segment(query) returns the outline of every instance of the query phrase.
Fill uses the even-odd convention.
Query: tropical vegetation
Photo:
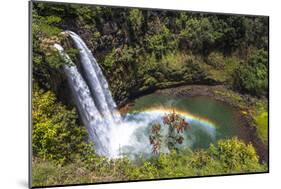
[[[87,132],[80,119],[76,109],[71,102],[69,94],[69,89],[61,68],[66,63],[50,46],[55,43],[65,43],[65,36],[60,33],[65,30],[73,30],[86,40],[88,45],[94,53],[108,80],[114,98],[119,106],[140,95],[164,88],[190,84],[223,85],[226,92],[218,94],[224,96],[228,96],[249,119],[251,126],[255,128],[257,140],[262,140],[263,145],[267,146],[268,138],[268,57],[268,17],[201,13],[179,11],[155,10],[130,8],[117,8],[98,6],[37,2],[33,2],[32,15],[32,150],[32,170],[33,186],[38,186],[117,181],[211,175],[259,172],[265,172],[269,169],[267,162],[262,162],[253,143],[238,138],[222,139],[205,149],[191,150],[192,149],[178,150],[176,146],[182,142],[181,130],[188,129],[188,123],[183,121],[181,117],[173,113],[163,118],[163,123],[170,128],[169,143],[170,154],[159,153],[160,143],[165,141],[160,138],[161,123],[156,123],[151,126],[151,134],[150,138],[153,156],[147,159],[131,160],[125,157],[117,159],[110,159],[95,154],[94,144],[89,141]],[[67,53],[77,62],[77,49],[67,48]]]

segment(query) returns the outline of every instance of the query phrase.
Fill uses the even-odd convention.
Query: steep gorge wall
[[[173,87],[186,84],[215,84],[219,83],[206,75],[196,60],[192,59],[184,58],[180,60],[180,67],[175,68],[164,65],[167,64],[173,64],[173,60],[168,60],[164,62],[148,55],[141,54],[141,59],[136,52],[130,52],[130,55],[126,55],[126,51],[129,45],[125,43],[130,40],[129,36],[118,37],[118,33],[121,29],[116,26],[119,25],[114,22],[110,21],[100,28],[100,32],[101,37],[99,40],[100,45],[94,44],[93,39],[94,32],[84,29],[80,22],[74,27],[72,28],[74,32],[77,32],[85,41],[100,65],[109,83],[111,91],[118,105],[122,105],[128,100],[136,97],[140,95],[152,92],[157,89]],[[123,29],[124,34],[129,29],[125,27]],[[75,62],[79,65],[79,57],[77,57]],[[110,65],[107,64],[107,61],[112,61]],[[60,80],[62,81],[61,85],[64,85],[64,80]],[[114,46],[120,46],[119,48],[115,48]],[[129,56],[129,58],[125,57],[122,56]]]

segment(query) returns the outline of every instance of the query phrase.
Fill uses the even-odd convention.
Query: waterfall
[[[149,151],[150,149],[146,147],[149,146],[148,139],[140,141],[132,140],[132,136],[137,128],[149,124],[138,123],[134,122],[122,121],[120,113],[116,110],[117,106],[113,99],[106,79],[103,74],[101,69],[93,55],[82,39],[76,34],[70,31],[66,31],[66,33],[73,39],[75,47],[79,50],[81,69],[78,70],[77,66],[72,61],[68,55],[64,51],[63,47],[57,44],[53,45],[59,52],[61,56],[67,63],[63,68],[73,95],[74,100],[81,118],[88,131],[90,138],[94,143],[95,147],[95,151],[99,154],[112,158],[122,156],[122,149],[125,147],[132,150],[132,146],[138,147],[139,150],[144,151]]]
[[[80,59],[79,70],[77,67],[59,44],[55,44],[54,46],[66,63],[63,67],[73,98],[83,123],[86,127],[88,131],[90,140],[94,142],[94,147],[97,154],[113,158],[125,155],[132,158],[138,157],[139,155],[150,156],[151,154],[151,146],[148,135],[151,123],[160,122],[162,118],[167,112],[142,112],[130,114],[127,114],[123,119],[117,110],[116,105],[113,99],[106,79],[103,74],[101,69],[93,55],[82,39],[76,34],[70,31],[66,31],[73,41],[75,46],[79,51]],[[199,120],[198,125],[207,128],[208,124],[205,123]],[[187,115],[185,118],[191,122],[196,119]],[[215,132],[212,128],[205,131],[211,134]],[[188,141],[188,146],[192,146],[194,141]],[[162,152],[168,152],[167,147]]]
[[[67,77],[68,82],[72,92],[74,100],[78,109],[80,115],[83,122],[87,128],[90,138],[90,140],[94,141],[95,147],[96,152],[101,155],[109,156],[112,154],[110,144],[110,140],[109,135],[104,134],[110,132],[110,128],[113,123],[119,121],[120,114],[114,109],[112,109],[116,107],[115,103],[110,105],[107,103],[113,101],[110,92],[107,92],[107,95],[103,95],[103,90],[106,90],[106,87],[102,88],[101,84],[98,79],[94,80],[92,87],[96,85],[98,90],[95,90],[96,93],[92,93],[87,83],[82,76],[75,65],[70,58],[64,51],[63,47],[57,44],[53,45],[59,52],[61,56],[68,64],[64,65],[63,69]],[[84,64],[91,70],[89,72],[94,75],[95,73],[94,67],[89,66],[89,61]],[[86,58],[81,61],[88,61]],[[99,106],[95,105],[99,102]],[[110,121],[107,119],[110,118]],[[108,108],[111,107],[111,109]]]
[[[116,111],[116,104],[113,99],[106,79],[103,74],[101,69],[93,55],[82,39],[75,33],[70,31],[66,31],[70,36],[73,40],[76,47],[76,48],[80,50],[80,57],[83,70],[85,74],[85,77],[89,85],[91,92],[96,95],[94,95],[95,101],[100,110],[102,115],[107,118],[108,121],[114,122],[118,122],[122,119],[118,111]]]
[[[75,47],[79,50],[80,60],[80,65],[79,70],[70,58],[65,52],[62,46],[55,44],[54,46],[66,63],[63,67],[66,76],[72,93],[72,95],[81,118],[88,131],[90,138],[94,143],[95,147],[95,151],[99,154],[112,158],[122,156],[123,152],[130,152],[133,154],[137,154],[140,152],[150,153],[150,146],[148,138],[142,131],[140,136],[135,136],[136,131],[139,131],[145,128],[151,120],[147,119],[140,122],[138,121],[132,121],[122,120],[120,113],[116,110],[117,106],[113,99],[106,79],[103,74],[101,69],[93,55],[82,39],[76,34],[70,31],[65,31],[73,40]]]

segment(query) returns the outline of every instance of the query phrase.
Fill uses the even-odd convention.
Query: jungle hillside
[[[32,186],[44,186],[122,181],[219,175],[268,172],[268,149],[269,45],[268,37],[269,18],[262,16],[235,15],[164,10],[160,10],[54,3],[32,2],[32,9]],[[76,41],[71,39],[71,33],[67,35],[65,31],[74,31],[81,38],[94,56],[108,84],[108,90],[111,94],[122,120],[136,119],[144,115],[158,115],[157,120],[146,125],[144,131],[138,129],[139,133],[146,133],[146,139],[142,139],[135,144],[146,145],[146,154],[137,156],[137,145],[124,149],[118,159],[99,154],[97,142],[90,137],[80,110],[75,103],[73,92],[64,69],[75,65],[88,84],[90,76],[84,70],[79,50],[75,45]],[[52,46],[59,43],[72,61],[68,61]],[[133,125],[127,124],[128,131]],[[129,153],[136,152],[132,158]],[[140,124],[136,127],[143,128]],[[90,87],[90,93],[94,93]]]

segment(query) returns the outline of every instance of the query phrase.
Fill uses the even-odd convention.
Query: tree
[[[234,77],[234,88],[235,88],[244,92],[250,93],[250,94],[258,96],[267,95],[268,93],[268,54],[266,51],[262,50],[257,50],[252,54],[247,63],[248,64],[242,64],[236,71]]]
[[[156,154],[160,152],[161,145],[165,145],[167,146],[169,150],[178,150],[177,144],[178,145],[179,145],[183,144],[184,138],[183,134],[186,129],[190,127],[188,123],[180,116],[174,112],[169,114],[162,117],[163,125],[162,127],[162,123],[156,123],[151,126],[151,130],[149,138],[152,146],[152,151],[155,155]],[[168,135],[164,136],[161,131],[163,128],[161,127],[168,128]]]
[[[259,159],[255,149],[252,144],[246,144],[240,140],[236,137],[232,138],[234,139],[223,140],[219,140],[216,145],[211,145],[208,152],[211,158],[217,161],[219,161],[219,163],[223,168],[225,172],[234,172],[240,170],[248,171],[251,170],[260,169],[261,167],[259,163]]]
[[[187,20],[185,28],[183,28],[180,32],[179,36],[181,47],[181,48],[186,49],[191,49],[195,52],[206,54],[209,52],[214,45],[216,40],[220,37],[220,35],[214,28],[212,24],[208,18],[191,18]]]
[[[150,53],[155,55],[157,59],[161,59],[163,55],[164,55],[169,52],[173,52],[178,45],[178,41],[176,37],[165,24],[161,21],[159,17],[155,17],[152,21],[148,22],[148,31],[146,31],[144,38],[144,42],[146,50]]]
[[[135,39],[137,39],[137,36],[141,34],[141,29],[144,18],[143,17],[141,10],[137,9],[132,9],[129,11],[128,22],[128,23],[131,28],[132,33]]]

